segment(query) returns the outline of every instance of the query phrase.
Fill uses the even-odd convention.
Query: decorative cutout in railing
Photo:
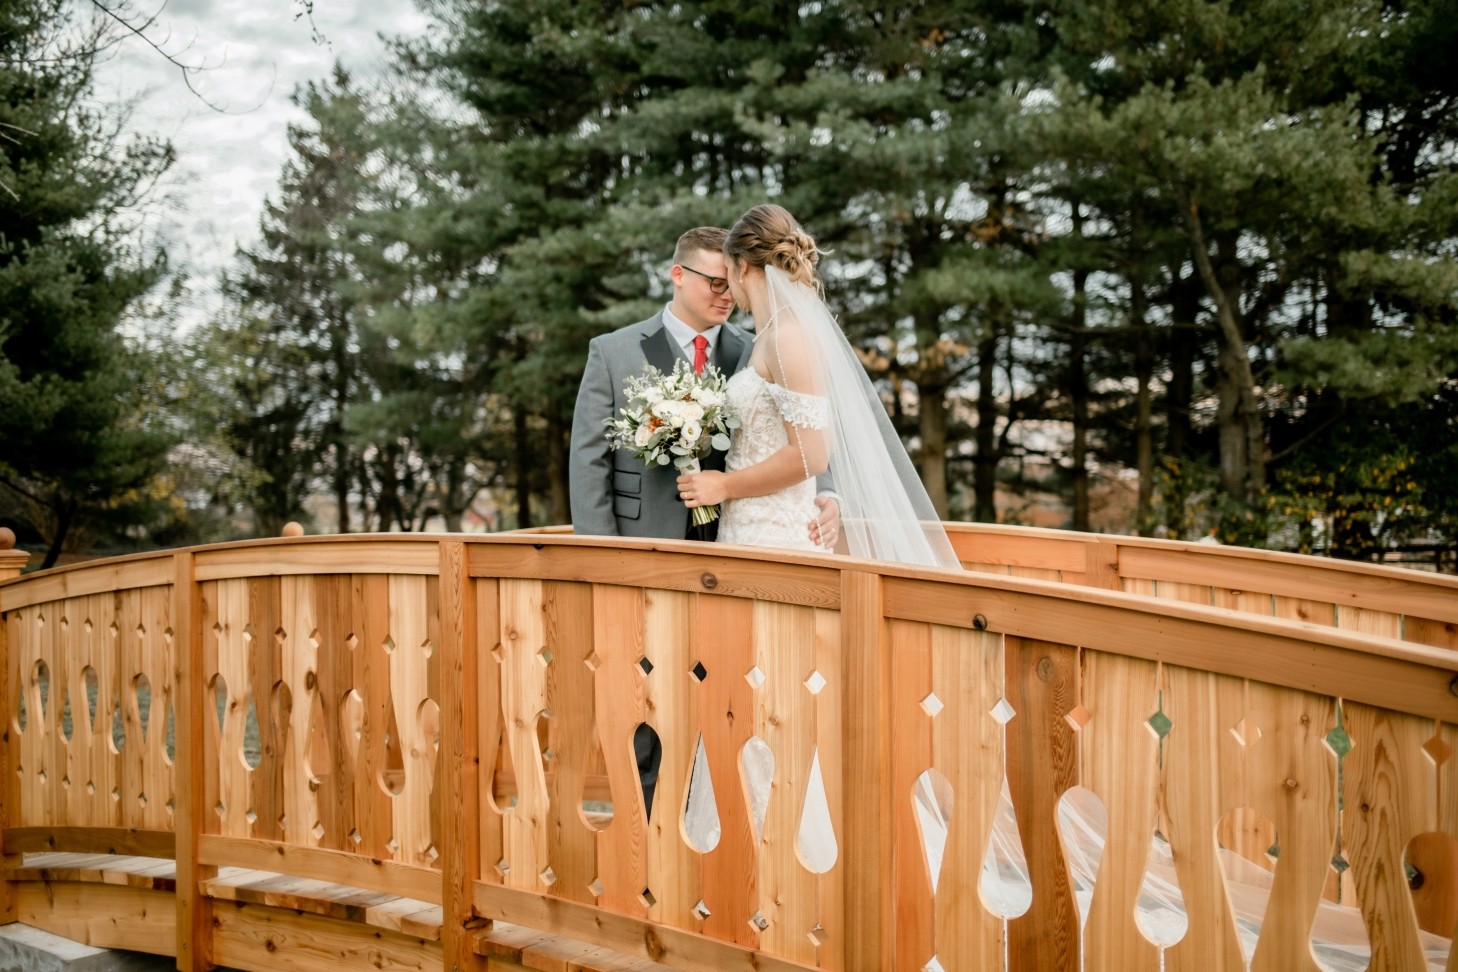
[[[5,849],[11,854],[48,848],[168,855],[178,833],[178,952],[238,959],[248,912],[213,911],[213,924],[190,917],[220,885],[215,869],[252,867],[441,903],[440,947],[449,961],[469,961],[482,917],[513,922],[683,968],[854,969],[1178,969],[1316,968],[1421,968],[1446,956],[1458,889],[1456,654],[1377,635],[1040,580],[898,569],[827,557],[549,537],[326,539],[226,547],[37,576],[0,586],[9,767],[4,790]],[[1407,606],[1442,621],[1442,589],[1363,574],[1355,602],[1390,580]],[[645,734],[662,749],[649,807],[634,748]],[[199,779],[183,779],[173,764],[202,746]],[[1122,567],[1093,557],[1075,581]],[[1052,563],[1045,536],[1026,559]]]

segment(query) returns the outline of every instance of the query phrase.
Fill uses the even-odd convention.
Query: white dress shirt
[[[706,351],[709,363],[714,361],[714,350],[721,326],[715,325],[702,332],[698,332],[675,316],[669,304],[663,311],[664,324],[673,340],[684,353],[689,363],[693,364],[695,356],[694,338],[701,334],[709,341]]]

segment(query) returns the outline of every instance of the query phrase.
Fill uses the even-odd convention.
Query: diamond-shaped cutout
[[[557,877],[551,866],[546,866],[539,873],[539,878],[546,887],[550,887],[557,882]]]
[[[597,671],[602,662],[601,658],[594,649],[584,660],[584,664],[588,667],[590,671]]]
[[[764,672],[756,665],[749,670],[744,676],[746,680],[752,687],[757,689],[762,685],[766,678]]]
[[[550,665],[553,659],[553,653],[549,647],[543,646],[535,655],[544,668]]]
[[[47,782],[47,773],[43,770],[38,773],[38,778],[39,782],[43,785]]]
[[[645,887],[638,898],[644,906],[650,908],[656,905],[656,898],[649,888]]]
[[[138,803],[139,807],[144,808],[148,807],[149,800],[146,794],[143,792],[138,795]]]
[[[316,822],[310,832],[316,840],[321,840],[326,832],[325,828],[322,826],[322,822]]]
[[[114,620],[108,627],[108,631],[113,638],[119,637],[120,627]]]
[[[250,809],[245,816],[247,822],[251,825],[257,822],[258,815],[255,811]]]
[[[1353,747],[1352,741],[1342,726],[1338,724],[1329,731],[1325,738],[1326,744],[1339,759],[1349,753]]]
[[[290,820],[286,814],[278,816],[276,823],[279,829],[286,833],[290,828],[291,824]]]
[[[1000,698],[990,711],[991,717],[1001,725],[1005,725],[1016,715],[1016,711],[1005,698]]]
[[[757,931],[763,931],[767,929],[770,923],[768,919],[763,916],[761,912],[757,911],[750,916],[749,922],[751,927]]]
[[[638,667],[645,676],[649,675],[653,671],[654,667],[650,660],[645,656],[639,658],[636,663]]]
[[[170,645],[172,643],[174,636],[173,628],[169,627],[163,630],[163,637],[165,642]]]
[[[174,812],[176,808],[175,798],[170,798],[165,805],[165,807],[169,814]]]
[[[933,956],[923,967],[923,972],[945,972],[944,968],[937,957]]]
[[[1350,864],[1345,858],[1343,854],[1339,853],[1332,859],[1331,865],[1332,869],[1339,875],[1343,874],[1350,868]]]
[[[697,661],[690,671],[691,677],[697,682],[702,683],[706,678],[708,673],[707,670],[701,661]]]
[[[594,898],[600,898],[604,892],[605,888],[600,879],[595,879],[587,885],[587,889]]]
[[[281,626],[274,631],[274,640],[277,645],[282,646],[286,641],[288,636],[285,630]]]
[[[1172,722],[1162,709],[1157,711],[1145,721],[1157,738],[1164,739],[1169,733],[1172,727]]]
[[[934,718],[944,709],[944,705],[933,691],[921,700],[920,705],[923,710],[929,717]]]
[[[815,947],[819,947],[823,945],[827,939],[828,935],[822,924],[818,923],[807,932],[807,938]]]
[[[351,633],[346,636],[344,643],[349,650],[353,651],[357,649],[359,642],[359,638],[353,633]]]
[[[243,630],[242,635],[244,641],[250,643],[255,639],[255,631],[252,625],[248,623]],[[139,624],[138,632],[139,634],[143,633]]]
[[[422,642],[420,647],[423,654],[426,659],[433,657],[434,650],[434,646],[430,638]]]
[[[363,836],[357,828],[353,828],[347,835],[349,839],[357,846],[361,844],[363,840]]]
[[[62,788],[69,789],[71,782],[68,775],[63,775],[61,782]]]
[[[96,790],[95,785],[93,781],[88,781],[85,785],[86,790],[88,795],[94,795]]]
[[[1452,749],[1439,735],[1435,735],[1424,743],[1422,747],[1424,751],[1435,766],[1442,766],[1451,758]]]
[[[83,628],[86,633],[89,634],[93,631],[93,625],[88,616],[87,618],[83,620]]]
[[[321,646],[321,639],[317,627],[311,631],[308,639],[309,645],[316,650]]]
[[[224,633],[224,628],[220,622],[216,622],[212,628],[213,633],[216,638],[221,639]]]
[[[1242,718],[1231,731],[1232,735],[1241,746],[1249,748],[1259,741],[1263,734],[1259,727],[1249,718]]]
[[[813,695],[818,695],[828,683],[822,674],[815,670],[811,674],[803,683],[809,692]]]
[[[386,847],[393,856],[397,856],[401,846],[396,838],[392,837],[390,841],[387,842]]]
[[[440,858],[440,853],[433,843],[426,846],[423,852],[424,857],[428,863],[433,863]]]
[[[1065,715],[1065,719],[1071,728],[1076,732],[1085,727],[1091,718],[1091,714],[1081,702]]]
[[[392,637],[393,636],[387,635],[381,644],[381,646],[386,654],[393,654],[395,651],[397,646]]]
[[[147,634],[147,630],[144,625],[139,623],[135,629],[135,633],[138,639],[141,640],[145,639]]]
[[[712,913],[702,898],[690,909],[700,920],[704,920],[711,916]]]
[[[504,657],[505,653],[502,643],[498,642],[492,648],[490,653],[498,663],[504,663]]]
[[[214,806],[214,811],[220,819],[225,818],[227,810],[226,805],[220,801]]]
[[[504,878],[508,874],[510,867],[506,859],[503,856],[494,866],[495,869],[500,876]]]

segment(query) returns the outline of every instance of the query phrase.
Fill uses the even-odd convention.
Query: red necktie
[[[707,357],[708,339],[701,334],[692,339],[695,350],[693,365],[696,375],[701,375],[707,362]]]

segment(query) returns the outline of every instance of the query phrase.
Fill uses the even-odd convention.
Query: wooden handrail
[[[1149,961],[1130,910],[1156,822],[1171,845],[1202,969],[1233,962],[1231,900],[1214,841],[1263,863],[1271,831],[1231,821],[1264,818],[1278,836],[1281,860],[1261,939],[1262,962],[1299,962],[1323,886],[1342,891],[1353,925],[1377,930],[1372,967],[1409,967],[1423,928],[1451,931],[1458,863],[1414,840],[1430,830],[1458,841],[1458,801],[1430,800],[1458,743],[1458,653],[1435,637],[1455,624],[1452,578],[1230,548],[995,528],[952,528],[966,573],[892,566],[827,555],[563,535],[294,537],[95,562],[0,583],[4,701],[3,850],[175,854],[178,964],[201,969],[226,941],[291,918],[214,906],[219,868],[273,871],[440,902],[446,964],[474,962],[483,921],[509,921],[678,968],[874,969],[1063,967],[1078,957]],[[1006,926],[984,909],[976,890],[1005,775],[1021,830],[1036,909]],[[1053,809],[1071,788],[1083,788],[1108,809],[1105,857],[1082,934]],[[663,749],[652,819],[643,805],[630,743],[640,722],[653,728]],[[924,772],[940,778],[947,841],[932,853],[911,792]],[[755,739],[773,761],[775,786],[757,811],[742,760]],[[683,808],[711,791],[719,825],[714,845],[693,845]],[[834,834],[834,860],[823,872],[799,842],[819,826]],[[1406,860],[1422,864],[1425,891],[1389,887]],[[823,781],[825,823],[805,825],[817,779]]]

